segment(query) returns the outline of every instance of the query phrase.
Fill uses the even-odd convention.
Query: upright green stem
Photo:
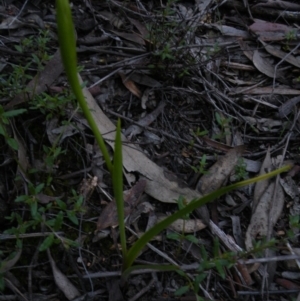
[[[70,6],[68,0],[56,0],[57,23],[58,29],[58,34],[60,50],[67,77],[74,94],[82,110],[84,115],[88,122],[95,136],[97,142],[100,148],[106,163],[108,170],[112,173],[113,168],[108,151],[105,145],[104,141],[95,121],[93,118],[89,108],[88,107],[82,92],[81,86],[78,78],[77,71],[76,39],[74,34],[75,30],[73,25],[71,11]]]

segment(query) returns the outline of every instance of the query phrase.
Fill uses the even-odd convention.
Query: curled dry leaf
[[[128,78],[124,73],[120,72],[118,72],[121,78],[123,83],[128,90],[133,94],[139,98],[141,98],[142,94],[141,92],[135,84],[135,83]]]
[[[59,289],[63,292],[65,296],[68,300],[72,300],[77,297],[80,296],[80,292],[77,289],[72,283],[58,268],[52,257],[49,249],[47,249],[47,253],[51,266],[54,280]]]
[[[229,177],[232,171],[238,162],[238,160],[241,156],[244,150],[244,146],[238,146],[230,150],[229,150],[225,156],[221,158],[209,169],[207,174],[203,175],[197,185],[197,190],[203,194],[207,194],[220,188],[228,177]]]

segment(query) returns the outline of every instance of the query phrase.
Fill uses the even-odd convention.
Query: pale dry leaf
[[[184,196],[188,202],[202,196],[199,192],[185,187],[179,187],[177,182],[166,179],[163,168],[159,166],[150,160],[137,145],[134,148],[124,143],[122,147],[123,160],[123,164],[127,172],[137,172],[144,176],[147,180],[147,184],[145,190],[145,192],[154,198],[162,202],[172,203],[176,203],[176,201],[180,195]],[[94,119],[101,133],[105,133],[104,138],[109,145],[114,149],[114,143],[116,127],[107,117],[100,108],[92,96],[86,88],[84,88],[83,92]],[[205,221],[209,221],[209,215],[206,207],[204,206],[199,209],[201,216]],[[126,137],[122,136],[122,141],[127,141]]]
[[[256,87],[248,89],[248,87],[245,91],[245,87],[232,88],[230,94],[229,92],[230,95],[239,94],[243,94],[256,95],[265,94],[292,95],[300,95],[300,90],[292,89],[288,88],[290,87],[283,86],[279,86],[275,88],[274,88],[271,86],[267,87]]]
[[[260,181],[255,184],[254,194],[253,198],[252,207],[252,214],[254,213],[261,197],[269,185],[270,181],[270,179],[267,179]],[[260,175],[266,174],[269,171],[271,171],[272,165],[272,163],[270,153],[270,149],[268,148],[265,158],[261,166],[259,174]]]
[[[261,197],[254,212],[253,212],[250,223],[247,229],[245,241],[245,246],[248,251],[253,248],[253,240],[257,240],[257,236],[266,237],[268,233],[268,229],[272,229],[276,223],[282,211],[284,204],[284,193],[281,185],[276,185],[272,181]],[[273,197],[275,187],[276,189],[276,193],[275,197]]]
[[[186,220],[182,219],[178,219],[168,227],[168,229],[181,233],[193,233],[201,230],[205,228],[206,228],[206,226],[201,219],[190,219]],[[157,218],[157,223],[163,220],[169,216],[165,215],[159,215]]]
[[[77,289],[72,283],[58,268],[52,257],[49,249],[47,249],[47,253],[50,264],[52,269],[53,275],[54,280],[58,288],[63,292],[65,296],[68,300],[72,300],[77,297],[80,296],[80,292]]]
[[[207,174],[203,175],[197,185],[197,190],[204,195],[209,193],[218,189],[223,185],[225,181],[230,175],[232,171],[237,164],[238,160],[241,156],[245,148],[244,146],[238,146],[228,151],[226,155],[217,160],[217,162],[209,169]]]

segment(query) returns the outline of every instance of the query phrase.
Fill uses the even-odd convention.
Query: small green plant
[[[243,158],[239,158],[236,166],[235,167],[235,180],[237,181],[246,180],[249,176],[248,172],[246,170],[247,165],[244,160]]]
[[[207,166],[206,158],[207,158],[205,154],[201,157],[201,161],[200,159],[198,166],[191,166],[191,167],[195,173],[200,174],[202,174],[203,175],[208,173],[208,171],[206,171],[206,164]]]
[[[226,118],[222,116],[221,115],[220,113],[216,112],[215,115],[216,120],[218,125],[219,125],[220,129],[220,134],[214,135],[213,134],[213,139],[215,139],[222,140],[225,136],[229,134],[228,130],[229,126],[230,123],[232,119],[230,118]]]
[[[15,95],[26,92],[26,85],[27,81],[32,79],[31,75],[27,74],[27,71],[31,63],[29,63],[24,66],[18,66],[14,65],[13,68],[12,72],[0,75],[0,94],[1,98],[3,98],[12,99]]]
[[[199,127],[195,130],[197,131],[190,130],[192,135],[196,138],[201,137],[202,137],[208,134],[208,131],[206,130],[201,131]],[[195,141],[193,138],[189,143],[190,143],[189,148],[193,148]]]
[[[24,109],[16,109],[8,111],[4,111],[4,109],[0,104],[0,136],[1,134],[4,138],[6,142],[12,149],[17,150],[18,150],[18,144],[16,140],[9,135],[7,128],[8,127],[10,123],[10,119],[17,116],[22,114],[28,110]]]
[[[44,182],[35,186],[31,182],[28,185],[28,194],[19,196],[18,196],[14,202],[26,204],[29,208],[31,217],[25,221],[23,219],[17,212],[13,212],[10,216],[5,219],[9,220],[12,223],[16,222],[17,227],[13,227],[3,232],[6,234],[16,235],[17,239],[20,235],[25,233],[29,230],[34,230],[42,226],[44,226],[50,230],[51,234],[47,236],[41,244],[38,250],[43,251],[49,248],[53,243],[63,243],[64,247],[66,248],[78,246],[78,244],[67,238],[59,236],[55,233],[61,229],[66,216],[73,224],[78,225],[78,219],[77,215],[84,212],[83,206],[83,196],[78,194],[74,191],[72,191],[73,196],[68,198],[68,205],[58,198],[55,202],[51,202],[45,205],[39,204],[39,199],[45,187]],[[55,218],[48,218],[48,216],[52,216],[52,214],[47,214],[56,211]]]
[[[189,291],[193,291],[197,300],[201,301],[205,300],[199,296],[199,291],[200,285],[205,279],[208,275],[208,271],[215,269],[218,273],[219,276],[223,279],[225,279],[226,273],[225,269],[230,269],[236,262],[237,258],[237,254],[230,252],[223,253],[221,256],[219,253],[219,242],[216,238],[213,243],[213,258],[209,259],[208,253],[202,244],[200,247],[201,260],[197,269],[196,270],[196,276],[192,277],[183,271],[176,271],[177,273],[185,278],[187,282],[187,285],[181,287],[175,292],[175,296],[181,296]]]
[[[121,141],[121,124],[118,120],[116,133],[114,159],[112,164],[108,152],[101,134],[84,98],[77,75],[77,70],[76,43],[74,35],[74,27],[70,7],[68,0],[56,0],[58,33],[59,41],[62,58],[67,76],[72,89],[87,120],[95,136],[95,138],[103,154],[108,169],[112,176],[114,194],[117,206],[118,219],[123,261],[122,274],[122,282],[126,281],[132,270],[137,269],[145,268],[145,266],[133,266],[133,263],[147,243],[156,235],[165,229],[175,221],[186,216],[197,208],[229,192],[234,189],[274,176],[281,172],[288,170],[290,166],[284,167],[270,173],[225,187],[211,193],[199,199],[194,200],[170,216],[158,223],[142,235],[133,245],[128,251],[127,246],[124,217],[123,186],[122,142]],[[179,268],[175,266],[168,266],[159,265],[150,267],[152,268],[165,271],[170,270],[177,271]],[[223,264],[219,262],[219,267]]]
[[[51,95],[47,93],[42,93],[34,96],[32,100],[30,102],[30,109],[35,110],[39,110],[41,113],[46,114],[46,119],[50,119],[54,117],[60,116],[64,116],[65,114],[65,109],[68,104],[73,103],[75,99],[74,98],[73,94],[66,91],[66,92],[61,93],[53,95]]]
[[[27,38],[24,38],[19,45],[15,45],[16,50],[21,53],[25,54],[27,53],[31,53],[31,56],[27,59],[30,64],[35,63],[33,64],[37,65],[39,71],[43,70],[43,63],[47,62],[50,58],[49,53],[48,55],[49,50],[47,45],[50,40],[49,30],[40,30],[38,35],[37,37],[31,36]]]
[[[286,42],[285,43],[283,46],[283,50],[286,51],[290,51],[290,47],[289,43],[292,41],[297,39],[297,31],[294,29],[291,30],[287,32],[286,31],[285,38]]]

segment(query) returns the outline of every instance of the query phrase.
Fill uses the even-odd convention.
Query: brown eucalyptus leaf
[[[118,72],[121,78],[123,83],[128,90],[133,94],[139,98],[141,98],[142,94],[141,92],[132,80],[129,79],[124,73],[120,72]]]

